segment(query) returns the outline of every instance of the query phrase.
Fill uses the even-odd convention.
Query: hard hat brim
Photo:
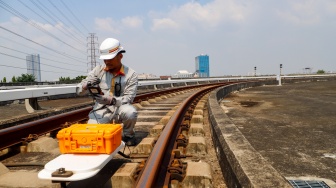
[[[100,55],[100,58],[98,59],[108,60],[109,59],[113,59],[120,51],[120,53],[124,53],[127,51],[123,50],[123,47],[119,47],[119,49],[113,53],[106,54]]]

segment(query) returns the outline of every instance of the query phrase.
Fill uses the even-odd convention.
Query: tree
[[[317,74],[325,74],[325,71],[323,70],[319,70],[318,69]]]
[[[4,83],[6,83],[6,77],[4,77],[2,81]]]
[[[59,80],[61,82],[65,82],[70,81],[70,77],[60,77]]]
[[[16,77],[14,76],[12,77],[12,81],[13,83],[17,82],[16,79]]]
[[[86,78],[88,76],[86,76],[80,75],[82,76],[78,76],[73,80],[77,80],[80,81]]]
[[[21,74],[21,76],[18,76],[16,79],[17,82],[35,82],[35,76],[32,74]]]

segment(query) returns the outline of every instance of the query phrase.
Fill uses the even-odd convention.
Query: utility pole
[[[97,64],[96,59],[98,56],[96,52],[98,52],[98,49],[97,50],[96,47],[98,48],[98,43],[97,44],[98,39],[99,38],[95,36],[95,33],[89,33],[89,35],[91,36],[87,37],[88,43],[87,42],[88,52],[88,58],[90,61],[88,63],[88,72],[89,72],[95,68]]]
[[[279,86],[281,86],[282,85],[281,80],[282,68],[282,64],[280,64],[280,69],[279,82]]]

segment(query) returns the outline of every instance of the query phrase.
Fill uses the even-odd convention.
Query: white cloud
[[[332,2],[328,2],[326,6],[327,6],[327,11],[332,14],[336,14],[336,1],[330,1]]]
[[[151,29],[153,31],[159,30],[162,29],[177,29],[179,26],[176,22],[171,19],[167,18],[162,18],[164,19],[154,19],[153,21],[153,25]]]
[[[190,2],[183,5],[179,7],[173,9],[165,15],[167,16],[160,19],[155,17],[153,19],[153,23],[152,30],[156,30],[160,28],[166,29],[170,28],[177,29],[175,28],[185,29],[189,28],[190,29],[201,27],[205,28],[212,27],[216,27],[224,23],[229,22],[242,22],[246,20],[248,15],[250,12],[248,9],[249,7],[243,4],[238,1],[230,0],[222,1],[224,0],[216,0],[206,4],[202,5],[197,2]]]
[[[98,31],[102,31],[116,33],[116,34],[120,33],[120,30],[118,26],[119,25],[116,21],[111,18],[96,18],[95,20],[95,24],[96,28]]]
[[[284,20],[298,25],[314,25],[319,23],[323,20],[326,15],[327,11],[330,14],[335,14],[336,12],[336,3],[332,1],[326,0],[307,0],[303,1],[289,1],[289,6],[287,10],[281,10],[277,11],[277,15]]]
[[[126,17],[121,20],[122,24],[127,27],[134,28],[136,28],[141,27],[143,23],[142,19],[136,16],[131,16],[133,17]]]

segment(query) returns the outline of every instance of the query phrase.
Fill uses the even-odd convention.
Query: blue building
[[[196,57],[195,58],[195,63],[196,75],[197,73],[199,77],[210,77],[209,68],[209,56],[207,55],[202,54]]]
[[[31,54],[26,56],[27,70],[27,74],[31,74],[35,76],[35,81],[40,82],[41,82],[41,77],[40,62],[40,58],[39,54]]]

